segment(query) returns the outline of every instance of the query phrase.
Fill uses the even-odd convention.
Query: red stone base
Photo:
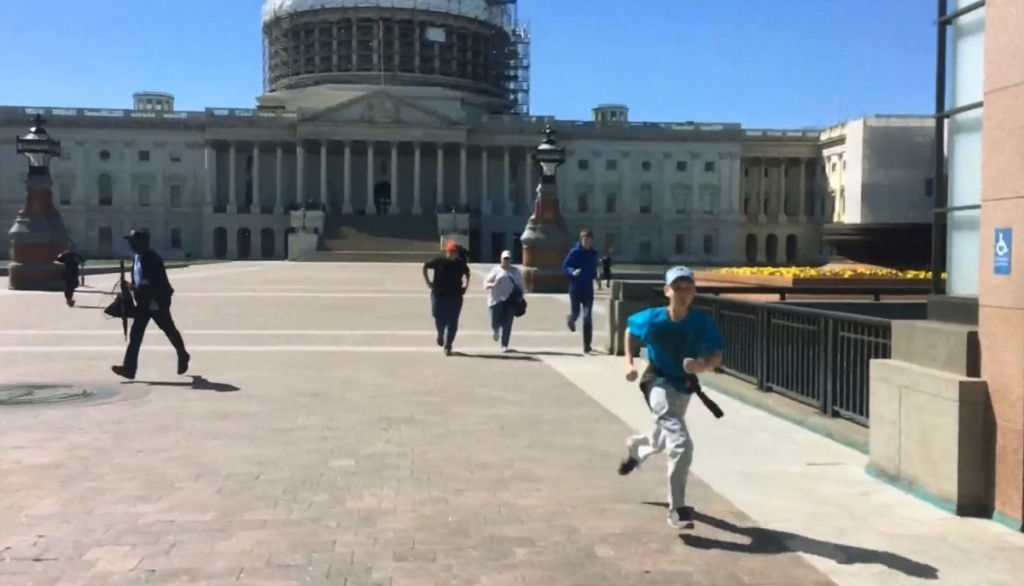
[[[51,263],[28,263],[10,262],[8,269],[8,288],[13,290],[34,291],[63,291],[64,286],[62,278],[62,267]]]
[[[560,267],[544,269],[543,268],[523,267],[522,272],[527,289],[530,293],[547,294],[553,293],[564,294],[568,292],[569,286],[569,281],[562,271]]]

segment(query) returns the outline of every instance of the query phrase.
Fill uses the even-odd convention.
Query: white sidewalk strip
[[[710,391],[727,415],[718,421],[698,404],[692,405],[686,418],[695,443],[694,473],[764,528],[793,534],[782,539],[792,548],[831,552],[825,557],[803,550],[802,555],[840,586],[896,586],[930,584],[940,586],[1019,586],[1024,570],[1024,536],[988,520],[957,518],[866,475],[867,456],[729,397]],[[636,386],[623,380],[624,368],[621,357],[600,357],[585,361],[546,355],[543,359],[634,429],[647,433],[651,417]],[[938,579],[919,578],[907,574],[930,566],[938,569]],[[662,466],[653,466],[639,473],[664,474]],[[863,562],[851,548],[861,548],[860,556],[874,560]],[[617,463],[609,462],[610,475]],[[834,562],[846,556],[845,564]]]
[[[436,353],[440,355],[441,349],[433,344],[415,346],[375,346],[361,345],[357,346],[333,345],[281,345],[271,346],[249,345],[188,345],[188,351],[195,357],[201,352],[265,352],[281,353],[288,352],[320,352],[324,353],[337,352],[365,353],[386,352],[390,353],[417,352]],[[41,346],[0,346],[0,354],[34,353],[99,352],[124,352],[125,345],[107,346],[90,345],[86,346],[55,345]],[[552,353],[562,355],[577,355],[582,357],[582,350],[576,346],[568,347],[514,347],[515,352],[508,354],[510,359],[537,354]],[[481,347],[460,347],[457,342],[453,352],[475,354],[500,354],[497,344]],[[175,350],[168,345],[143,344],[141,351],[171,352]]]
[[[436,331],[432,330],[181,330],[182,335],[249,336],[365,336],[384,337],[414,335],[421,336],[437,336]],[[117,327],[99,330],[0,330],[0,336],[124,336]],[[579,334],[567,331],[523,331],[513,330],[513,337],[578,337]],[[491,336],[493,332],[482,330],[458,330],[458,336],[475,335]]]

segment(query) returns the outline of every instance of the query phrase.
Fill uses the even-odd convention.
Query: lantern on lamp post
[[[60,143],[49,136],[43,125],[45,121],[39,113],[33,119],[29,133],[16,139],[16,152],[28,159],[29,166],[26,178],[26,195],[23,207],[19,212],[10,231],[10,258],[8,288],[17,290],[62,291],[61,267],[55,264],[55,258],[69,246],[68,234],[60,214],[53,204],[52,183],[49,166],[52,159],[61,155]]]
[[[555,132],[550,125],[545,128],[545,138],[533,153],[532,159],[540,167],[541,175],[534,204],[534,209],[520,238],[523,251],[523,274],[528,290],[537,293],[561,293],[568,290],[568,281],[562,270],[562,263],[572,243],[572,239],[560,210],[560,205],[557,193],[557,170],[566,161],[566,150],[558,144]]]

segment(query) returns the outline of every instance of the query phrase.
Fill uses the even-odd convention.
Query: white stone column
[[[523,182],[522,189],[523,202],[525,207],[524,211],[529,214],[533,207],[533,194],[535,187],[532,187],[532,162],[531,157],[532,153],[530,149],[524,149],[523,166],[523,171],[521,174]]]
[[[306,201],[304,190],[305,182],[305,152],[303,143],[301,140],[296,143],[296,187],[297,191],[296,198],[296,202],[300,205],[304,205]]]
[[[503,213],[510,216],[514,210],[512,208],[511,175],[510,147],[505,146],[503,152],[503,178],[502,203]]]
[[[210,208],[216,204],[216,150],[208,143],[205,148],[204,158],[206,177],[206,206]]]
[[[344,141],[344,182],[343,205],[342,214],[353,214],[352,199],[352,150],[351,141]]]
[[[276,149],[275,193],[275,213],[280,214],[284,212],[283,189],[283,148],[281,144],[277,144]]]
[[[489,150],[485,145],[481,150],[481,171],[482,175],[481,188],[481,206],[483,213],[488,215],[492,213],[492,204],[489,192],[489,170],[488,168]]]
[[[399,214],[401,213],[398,190],[398,142],[391,142],[391,149],[390,177],[391,193],[391,205],[389,213]]]
[[[766,176],[768,167],[767,168],[766,158],[759,158],[759,164],[757,169],[758,175],[757,209],[756,213],[759,221],[765,221],[766,217],[765,208],[765,186],[767,178]],[[759,256],[764,247],[759,242]]]
[[[327,141],[323,140],[320,144],[320,174],[319,197],[321,205],[326,205],[328,200],[327,164]]]
[[[697,213],[700,209],[701,204],[700,199],[700,175],[703,171],[703,166],[700,157],[700,153],[691,153],[692,157],[691,190],[691,196],[687,204],[686,214],[691,215]]]
[[[436,206],[442,206],[436,209],[440,210],[444,210],[444,145],[443,143],[437,143],[437,170],[436,189],[437,193],[436,198]]]
[[[91,192],[93,184],[87,180],[88,175],[87,166],[87,151],[83,144],[83,148],[77,149],[76,174],[75,188],[72,203],[80,207],[89,205],[87,194]],[[83,231],[81,239],[82,244],[85,243]]]
[[[375,143],[372,141],[367,141],[367,202],[371,204],[375,203],[373,199],[374,194],[375,174],[375,162],[374,151]]]
[[[798,203],[799,207],[798,214],[799,220],[802,224],[806,222],[806,201],[807,197],[806,174],[808,160],[804,159],[800,159],[799,166],[800,175],[799,180],[799,192]]]
[[[780,162],[779,191],[779,201],[777,217],[781,217],[785,218],[788,215],[786,211],[786,188],[787,186],[786,181],[787,159],[781,157]]]
[[[229,148],[229,184],[228,213],[237,213],[237,152],[236,143],[232,141]]]
[[[422,144],[418,141],[414,143],[414,174],[413,195],[414,199],[413,208],[413,214],[417,215],[421,215],[423,211],[421,203],[421,188],[422,166]]]
[[[463,142],[460,146],[460,171],[459,200],[460,208],[464,208],[468,203],[467,169],[467,145]]]
[[[260,144],[257,140],[253,145],[252,187],[252,203],[249,212],[257,214],[261,205],[260,192]]]

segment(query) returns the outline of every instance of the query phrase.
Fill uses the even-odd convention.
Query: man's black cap
[[[148,232],[143,231],[139,230],[133,230],[127,234],[124,239],[130,242],[149,242],[149,236]]]

